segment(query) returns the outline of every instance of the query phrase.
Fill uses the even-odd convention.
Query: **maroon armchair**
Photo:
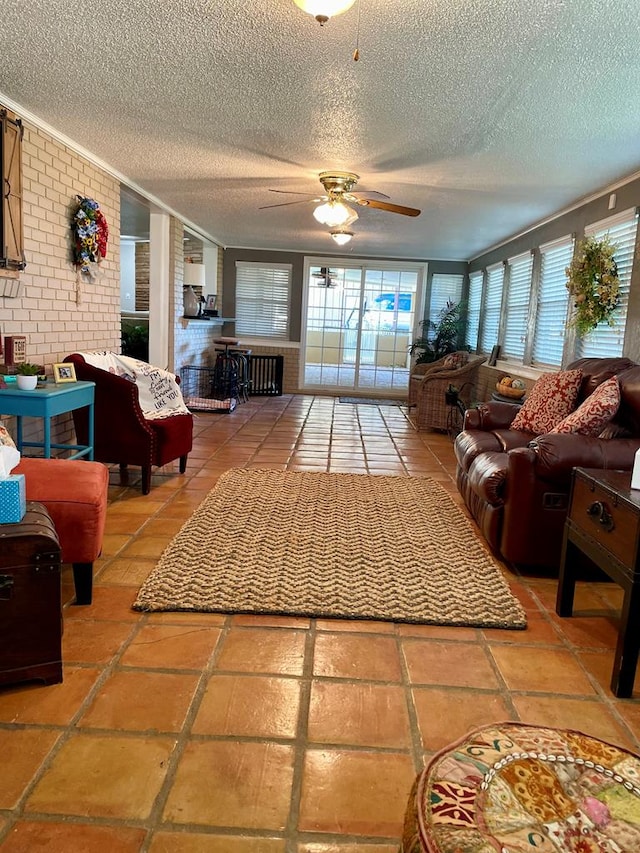
[[[621,400],[619,410],[611,422],[610,437],[605,438],[574,434],[534,434],[510,429],[510,425],[518,410],[517,406],[508,403],[494,402],[483,403],[478,409],[466,411],[464,429],[456,438],[457,485],[466,505],[493,551],[503,559],[515,564],[559,568],[563,531],[567,513],[573,467],[628,470],[633,468],[635,452],[640,446],[640,366],[625,358],[575,360],[567,369],[579,368],[583,373],[577,404],[582,403],[595,388],[611,376],[616,375],[620,384]]]
[[[129,465],[141,466],[142,472],[142,492],[147,495],[150,491],[152,466],[162,466],[178,458],[180,474],[185,472],[188,454],[192,448],[193,418],[192,414],[177,414],[164,418],[149,420],[145,418],[138,402],[138,389],[135,383],[107,371],[89,365],[79,353],[66,356],[65,361],[73,362],[77,379],[95,382],[94,459],[106,463],[118,463],[122,471]],[[88,416],[86,408],[73,411],[75,428],[79,444],[88,444]]]

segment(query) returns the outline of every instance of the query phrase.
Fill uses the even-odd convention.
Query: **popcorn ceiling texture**
[[[340,252],[312,217],[310,203],[259,211],[259,207],[288,199],[268,192],[270,188],[318,195],[318,171],[332,168],[354,170],[362,176],[360,187],[389,194],[393,201],[424,210],[416,219],[361,208],[354,241],[340,253],[390,257],[466,259],[638,169],[637,139],[640,132],[640,20],[634,3],[552,2],[481,0],[475,3],[452,3],[447,0],[361,0],[360,62],[351,59],[357,36],[358,4],[321,28],[289,0],[242,0],[175,2],[104,0],[82,12],[77,4],[40,0],[30,4],[27,23],[23,3],[11,0],[2,4],[3,49],[0,55],[0,92],[86,148],[226,246],[287,249],[298,247],[311,253]]]

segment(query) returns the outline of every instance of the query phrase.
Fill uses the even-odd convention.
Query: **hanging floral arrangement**
[[[613,314],[620,304],[620,283],[617,266],[613,256],[618,246],[611,243],[609,237],[601,238],[587,237],[579,244],[577,252],[570,265],[565,271],[567,278],[566,287],[574,300],[575,312],[572,322],[580,336],[585,335],[601,323],[614,324]]]
[[[77,196],[78,205],[73,214],[71,224],[74,240],[73,255],[75,264],[81,272],[93,277],[95,271],[91,264],[98,264],[106,256],[108,236],[108,227],[107,222],[97,202],[90,198]]]

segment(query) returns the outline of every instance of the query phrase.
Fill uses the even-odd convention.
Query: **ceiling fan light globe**
[[[331,231],[330,234],[334,241],[340,246],[346,245],[351,240],[354,235],[353,232],[347,231]]]
[[[355,0],[294,0],[295,4],[304,11],[313,16],[322,25],[331,17],[345,12],[354,4]]]
[[[341,226],[345,226],[356,220],[358,216],[357,212],[353,210],[340,201],[329,201],[315,208],[313,215],[318,222],[331,228],[337,228]]]

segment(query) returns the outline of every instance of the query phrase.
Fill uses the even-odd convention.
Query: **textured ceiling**
[[[223,245],[322,252],[339,251],[323,227],[314,222],[311,202],[260,211],[261,206],[297,199],[268,192],[274,189],[321,195],[318,172],[328,169],[354,170],[362,177],[358,188],[387,194],[394,203],[421,208],[417,219],[360,207],[353,240],[343,254],[465,260],[582,198],[640,170],[640,16],[636,4],[616,0],[358,0],[351,10],[321,27],[290,0],[106,0],[88,5],[55,0],[3,0],[0,92],[106,162],[138,187],[161,200]],[[360,11],[359,63],[352,59]]]

